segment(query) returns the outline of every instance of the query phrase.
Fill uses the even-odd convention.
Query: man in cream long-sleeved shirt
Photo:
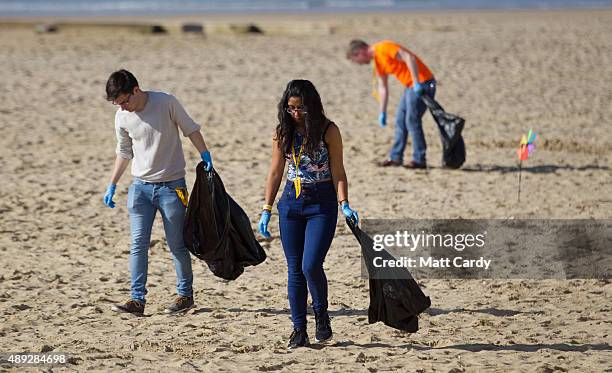
[[[149,249],[151,232],[156,212],[161,211],[167,242],[173,257],[177,278],[177,298],[164,311],[169,314],[183,312],[194,306],[192,283],[193,279],[190,254],[184,244],[182,235],[187,197],[185,181],[185,161],[179,131],[191,141],[200,154],[207,170],[212,169],[212,160],[200,131],[200,126],[194,122],[174,96],[165,93],[141,90],[135,77],[129,71],[119,70],[110,75],[106,87],[107,99],[119,107],[115,116],[115,127],[117,142],[115,166],[103,201],[109,208],[114,208],[113,197],[117,183],[131,160],[133,181],[129,188],[127,205],[130,218],[132,240],[129,265],[131,274],[131,298],[127,302],[113,306],[112,310],[140,315],[144,313]]]

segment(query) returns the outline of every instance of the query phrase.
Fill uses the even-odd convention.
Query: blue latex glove
[[[413,90],[417,96],[421,96],[424,92],[424,88],[422,84],[418,82],[415,82],[412,89],[414,89]]]
[[[205,164],[204,168],[206,172],[211,171],[211,170],[213,166],[212,163],[212,159],[209,151],[205,151],[200,154],[202,160]]]
[[[259,232],[262,236],[266,238],[270,238],[271,236],[269,232],[268,231],[268,226],[270,219],[271,215],[271,211],[264,210],[262,213],[259,223],[258,228]]]
[[[381,128],[385,128],[386,126],[386,122],[387,116],[386,112],[381,112],[379,115],[378,121]]]
[[[103,201],[106,206],[110,208],[114,208],[115,204],[112,200],[116,190],[116,184],[111,183],[107,188],[106,192],[104,196]]]
[[[359,218],[357,212],[351,209],[348,202],[344,202],[342,206],[342,211],[345,216],[346,217],[353,221],[354,224],[357,225],[359,224]]]

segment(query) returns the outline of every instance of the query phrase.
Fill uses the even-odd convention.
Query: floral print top
[[[311,156],[303,152],[299,160],[299,166],[297,170],[291,153],[285,154],[288,164],[287,180],[294,181],[297,175],[300,179],[302,183],[315,183],[332,180],[329,161],[329,154],[327,146],[322,138],[319,146]],[[300,148],[304,139],[304,136],[296,132],[294,146],[295,157],[297,158],[300,152]]]

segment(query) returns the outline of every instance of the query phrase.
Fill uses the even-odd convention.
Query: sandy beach
[[[611,319],[612,286],[609,280],[419,280],[433,304],[421,317],[419,332],[410,334],[367,322],[368,286],[360,276],[360,248],[341,218],[326,262],[334,340],[327,345],[288,351],[286,345],[291,329],[286,291],[287,276],[275,208],[271,224],[272,241],[262,243],[269,257],[261,266],[247,269],[238,280],[227,283],[214,277],[203,263],[194,258],[196,308],[183,316],[169,317],[160,312],[174,296],[174,270],[159,216],[154,227],[150,253],[146,317],[138,318],[111,313],[111,305],[129,298],[128,259],[130,240],[126,203],[129,169],[119,183],[113,211],[101,203],[115,157],[114,107],[105,100],[105,83],[110,73],[122,67],[134,72],[143,89],[173,93],[201,126],[218,171],[230,193],[249,215],[255,230],[259,218],[278,101],[289,79],[310,79],[321,94],[326,113],[341,128],[351,204],[363,218],[550,218],[611,219],[612,206],[612,10],[585,11],[461,12],[338,15],[189,17],[184,20],[211,26],[207,35],[149,34],[126,28],[65,27],[54,33],[36,34],[32,26],[0,25],[0,175],[0,352],[67,352],[72,363],[52,371],[246,371],[431,372],[535,371],[539,372],[606,371],[612,366]],[[387,156],[394,127],[378,128],[376,102],[371,96],[371,69],[350,64],[344,57],[345,46],[355,36],[372,42],[390,38],[407,46],[426,62],[438,79],[437,99],[449,111],[466,117],[467,160],[461,170],[440,169],[441,148],[438,133],[430,114],[425,117],[429,169],[425,171],[379,168],[375,164]],[[532,128],[541,136],[535,153],[523,166],[521,204],[517,203],[516,149],[520,135]],[[182,139],[187,161],[187,185],[193,185],[198,155],[187,139]],[[227,25],[252,23],[262,26],[264,34],[226,33]],[[400,84],[392,79],[389,113],[394,113],[401,91]],[[157,20],[176,25],[181,19]]]

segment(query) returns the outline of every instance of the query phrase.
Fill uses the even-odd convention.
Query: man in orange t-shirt
[[[436,82],[432,73],[419,57],[406,48],[392,41],[386,40],[370,45],[361,40],[351,40],[346,57],[357,64],[369,64],[374,61],[374,73],[378,82],[377,96],[380,106],[379,123],[381,127],[386,127],[386,116],[388,97],[388,74],[394,75],[405,87],[395,118],[395,137],[393,146],[387,159],[379,164],[384,167],[391,166],[399,166],[403,164],[403,155],[407,142],[407,135],[411,134],[413,145],[412,160],[403,166],[410,169],[421,169],[426,168],[426,143],[422,127],[422,117],[426,110],[426,106],[419,96],[426,94],[433,98],[435,94]]]

